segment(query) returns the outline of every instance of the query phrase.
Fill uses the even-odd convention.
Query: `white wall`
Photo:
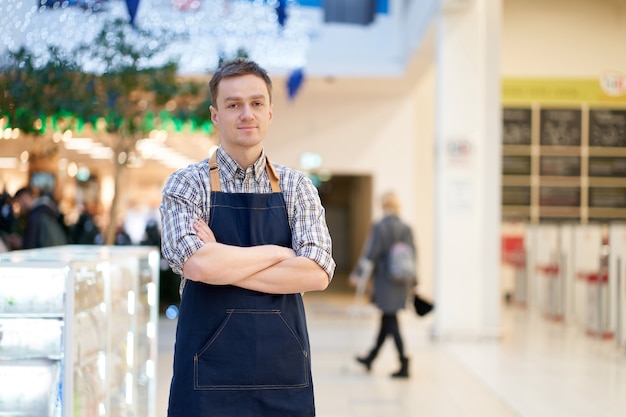
[[[626,73],[626,49],[624,42],[626,38],[626,1],[617,0],[503,0],[503,14],[501,60],[501,72],[504,77],[512,76],[529,77],[594,77],[607,70],[617,70]]]
[[[323,158],[323,168],[337,174],[370,174],[374,176],[374,195],[378,196],[387,189],[393,188],[402,193],[403,210],[412,224],[416,224],[417,184],[417,167],[415,161],[418,151],[415,103],[411,88],[405,92],[391,94],[386,90],[368,91],[365,86],[358,86],[356,91],[349,82],[316,79],[306,82],[294,102],[288,102],[279,85],[275,92],[274,115],[270,136],[266,142],[266,149],[271,159],[298,168],[301,154],[305,152],[318,152]],[[373,201],[373,209],[378,213],[378,203]],[[385,81],[370,80],[371,84]]]

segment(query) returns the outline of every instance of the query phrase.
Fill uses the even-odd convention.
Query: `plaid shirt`
[[[204,245],[193,229],[194,219],[201,219],[209,225],[210,203],[210,180],[208,158],[198,163],[191,165],[172,174],[165,185],[160,208],[162,223],[162,253],[169,263],[173,271],[182,276],[181,293],[185,282],[182,272],[183,265],[192,254]],[[325,211],[321,203],[317,190],[310,180],[301,172],[281,165],[273,164],[280,179],[280,185],[286,204],[288,219],[292,233],[292,246],[297,256],[303,256],[311,259],[320,265],[327,273],[330,281],[333,276],[336,265],[332,257],[332,243],[325,219]],[[217,151],[217,159],[220,172],[222,192],[231,193],[272,193],[271,187],[266,168],[266,157],[264,151],[259,159],[244,171],[221,147]]]

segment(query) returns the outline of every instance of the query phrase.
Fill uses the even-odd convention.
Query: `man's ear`
[[[210,108],[211,116],[211,121],[212,121],[214,125],[218,125],[218,119],[217,108],[212,105],[210,105],[209,110]]]

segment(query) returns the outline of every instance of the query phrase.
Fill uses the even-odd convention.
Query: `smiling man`
[[[221,145],[211,157],[174,173],[164,187],[161,208],[163,229],[162,249],[173,270],[181,276],[181,301],[176,340],[168,417],[205,417],[210,416],[267,417],[278,416],[313,417],[315,413],[308,332],[301,294],[308,291],[325,290],[330,283],[335,269],[331,241],[317,189],[303,173],[269,161],[264,151],[263,144],[272,120],[272,82],[266,71],[253,61],[238,59],[223,64],[214,74],[210,82],[212,120],[220,135]]]

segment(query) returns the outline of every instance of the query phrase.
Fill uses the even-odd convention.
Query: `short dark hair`
[[[272,100],[272,82],[266,70],[253,61],[245,58],[236,58],[236,59],[224,62],[213,75],[209,84],[209,90],[211,98],[211,102],[213,106],[217,107],[217,99],[219,83],[224,79],[227,78],[252,74],[262,78],[268,89],[270,104]]]
[[[18,198],[23,195],[28,195],[33,196],[34,193],[33,192],[32,188],[29,186],[25,186],[16,191],[13,197],[14,199]]]

